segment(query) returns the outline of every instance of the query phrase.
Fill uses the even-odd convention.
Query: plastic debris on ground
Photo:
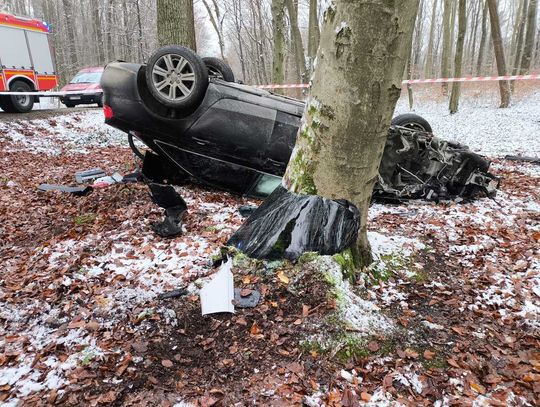
[[[304,252],[317,252],[323,255],[329,255],[338,253],[351,246],[357,239],[359,224],[359,213],[357,208],[346,200],[334,201],[314,195],[303,195],[290,192],[280,185],[247,220],[231,238],[228,243],[251,257],[271,260],[283,258],[296,261]]]

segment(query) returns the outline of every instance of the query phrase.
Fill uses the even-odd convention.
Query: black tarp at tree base
[[[317,252],[322,255],[332,255],[341,252],[354,244],[357,240],[359,225],[359,211],[353,204],[345,200],[332,200],[314,195],[294,194],[283,187],[279,186],[245,222],[228,241],[228,245],[235,247],[247,255],[254,258],[271,260],[280,259],[297,260],[304,252]]]

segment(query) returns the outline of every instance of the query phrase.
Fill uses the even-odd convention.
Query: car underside
[[[137,155],[143,157],[133,142],[133,138],[140,139],[151,151],[144,154],[143,175],[154,181],[183,182],[196,182],[240,194],[258,197],[268,196],[280,183],[294,146],[305,104],[301,101],[230,81],[232,71],[216,76],[207,74],[223,68],[214,64],[206,70],[204,62],[188,48],[173,46],[159,49],[146,65],[118,62],[108,64],[100,81],[104,92],[106,123],[128,133],[132,147]],[[433,136],[429,124],[418,115],[408,114],[394,118],[380,167],[379,181],[374,190],[374,198],[395,199],[419,198],[433,200],[458,197],[473,198],[479,195],[494,196],[499,181],[488,172],[489,161],[459,144],[445,141]]]

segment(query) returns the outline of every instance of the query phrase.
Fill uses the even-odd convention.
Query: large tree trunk
[[[196,50],[194,19],[193,0],[157,0],[157,26],[158,42],[160,46],[171,45],[169,44],[181,45]]]
[[[487,18],[488,6],[486,1],[484,6],[482,18],[481,40],[480,43],[477,63],[476,70],[476,75],[479,76],[481,75],[484,56],[485,50],[485,45],[487,41]]]
[[[295,65],[295,70],[297,83],[304,83],[306,80],[306,70],[304,50],[301,34],[298,23],[298,0],[286,0],[286,4],[290,20],[291,37],[294,55]]]
[[[274,45],[273,49],[272,80],[274,84],[282,84],[284,80],[284,68],[285,46],[285,16],[284,12],[285,4],[285,0],[272,0],[272,11],[273,33],[273,39]]]
[[[507,73],[501,31],[499,18],[496,0],[487,0],[489,9],[491,28],[491,33],[497,65],[498,75],[504,77]],[[510,89],[507,81],[499,81],[501,101],[500,108],[507,108],[510,103]]]
[[[401,91],[401,83],[406,62],[411,48],[413,28],[418,7],[418,0],[406,0],[391,2],[383,0],[336,0],[326,12],[312,88],[307,103],[302,125],[283,182],[293,193],[316,194],[332,199],[347,199],[358,207],[361,214],[358,244],[353,250],[357,266],[371,262],[371,253],[367,235],[367,220],[368,208],[394,109]]]
[[[310,0],[309,6],[308,41],[308,46],[309,68],[310,72],[314,71],[313,70],[313,63],[316,56],[319,45],[320,37],[320,33],[318,17],[318,4],[317,0]]]
[[[459,20],[458,34],[455,53],[454,76],[456,78],[460,78],[462,73],[462,66],[464,42],[466,31],[467,22],[466,15],[466,0],[459,0]],[[453,114],[458,111],[461,83],[455,81],[452,85],[452,91],[449,106],[450,113]]]
[[[433,0],[433,4],[431,18],[431,22],[427,53],[424,74],[425,78],[432,78],[434,74],[434,70],[433,67],[434,63],[433,59],[434,49],[434,38],[437,16],[437,7],[439,0]]]
[[[452,0],[444,0],[443,23],[443,41],[442,46],[441,69],[441,74],[443,78],[448,78],[450,74],[450,61],[452,36],[451,35],[451,16],[453,7],[452,6]],[[446,95],[448,91],[448,86],[447,82],[442,84],[443,93]]]
[[[520,74],[523,75],[528,74],[530,70],[533,53],[534,46],[535,42],[536,26],[536,16],[537,12],[538,0],[530,0],[528,8],[527,19],[527,28],[526,32],[524,45],[523,49],[523,53],[520,66]]]

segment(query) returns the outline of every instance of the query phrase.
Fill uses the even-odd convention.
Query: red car
[[[60,101],[67,107],[73,107],[80,104],[92,104],[96,103],[99,107],[102,107],[102,98],[103,92],[100,86],[100,82],[104,67],[92,67],[81,69],[69,83],[60,90],[63,92],[69,92],[68,95],[60,97]]]

